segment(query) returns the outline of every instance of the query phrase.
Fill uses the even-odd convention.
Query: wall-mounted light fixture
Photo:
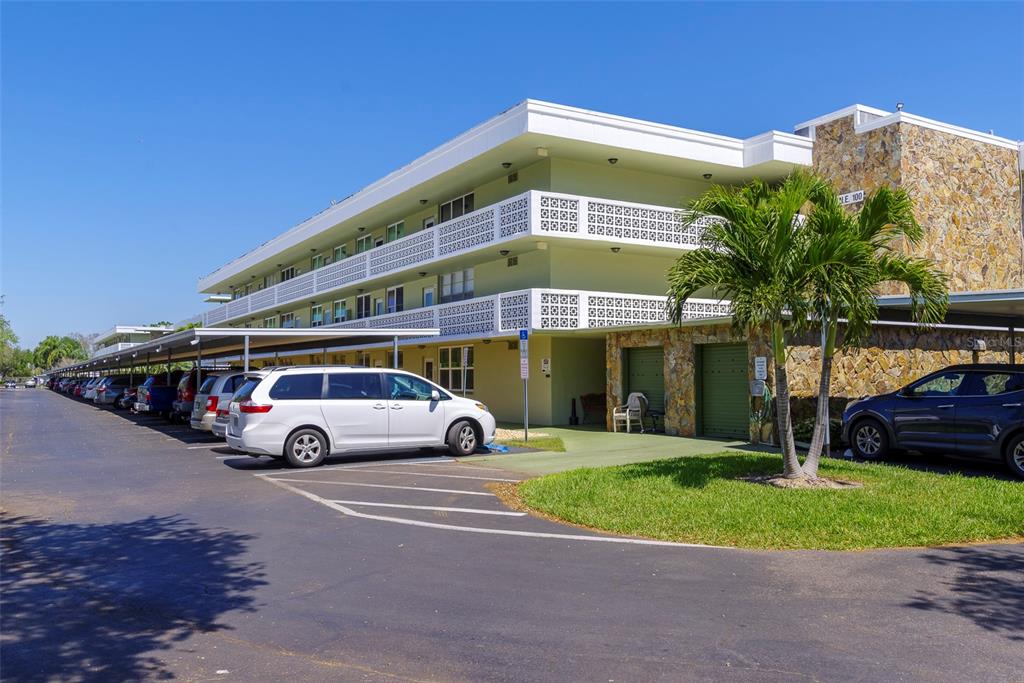
[[[548,156],[549,152],[547,148],[543,147],[537,147],[536,150],[537,156],[543,158]]]
[[[422,271],[418,273],[418,276],[422,278],[423,277],[425,277],[429,274],[425,271]]]
[[[610,250],[614,253],[618,253],[621,251],[621,247],[611,247]]]
[[[702,177],[706,180],[710,180],[712,177],[712,173],[704,173]]]
[[[363,233],[361,232],[365,232],[366,229],[365,226],[361,226],[358,228],[358,232]]]
[[[607,159],[608,163],[612,165],[614,165],[617,163],[619,159],[615,157],[612,157]]]
[[[505,249],[503,249],[499,251],[499,254],[504,257],[509,255],[508,254],[510,253],[509,250]]]
[[[483,345],[484,344],[487,345],[491,344],[492,340],[488,338],[486,338],[482,340]]]
[[[422,205],[424,205],[428,203],[428,200],[426,199],[420,199],[419,202]]]
[[[511,162],[502,162],[501,166],[505,169],[509,169],[512,165]]]

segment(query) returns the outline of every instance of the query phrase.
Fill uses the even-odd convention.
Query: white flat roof
[[[148,355],[151,362],[194,360],[201,354],[203,358],[210,359],[226,356],[236,356],[244,350],[245,338],[249,338],[250,353],[329,348],[362,345],[400,338],[422,338],[439,336],[441,331],[437,328],[374,329],[351,328],[342,329],[334,328],[192,328],[136,345],[123,351],[109,354],[62,369],[67,370],[87,369],[98,370],[122,366],[132,357],[136,363],[145,361]]]
[[[134,325],[115,325],[114,327],[104,332],[96,337],[95,343],[99,344],[104,341],[116,336],[126,334],[164,333],[173,331],[174,327],[168,326]]]

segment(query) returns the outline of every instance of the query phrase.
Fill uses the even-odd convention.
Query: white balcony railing
[[[126,342],[122,342],[105,346],[94,350],[91,357],[94,358],[112,353],[119,352],[130,348],[136,345],[136,343]]]
[[[441,337],[460,337],[482,335],[511,335],[522,329],[541,331],[561,331],[591,329],[605,329],[662,324],[668,322],[666,297],[634,294],[552,289],[528,289],[332,324],[327,328],[440,328]],[[685,318],[690,319],[723,317],[729,315],[729,303],[709,299],[691,299],[684,307]]]
[[[401,271],[415,271],[432,262],[446,259],[496,244],[530,236],[548,239],[580,239],[690,250],[698,245],[706,218],[689,225],[682,209],[531,190],[500,202],[334,263],[211,309],[204,314],[204,325],[211,326]]]

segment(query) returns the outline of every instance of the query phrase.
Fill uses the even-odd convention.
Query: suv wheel
[[[449,430],[447,438],[447,442],[450,453],[454,456],[465,456],[470,455],[475,452],[478,442],[476,432],[471,423],[464,420],[455,423]]]
[[[286,443],[284,456],[290,466],[298,468],[312,467],[320,465],[326,457],[328,448],[325,437],[318,431],[313,429],[301,429],[294,433]]]
[[[1017,477],[1024,478],[1024,434],[1019,434],[1011,438],[1006,448],[1006,463],[1009,468]]]
[[[885,457],[889,449],[889,440],[886,430],[877,420],[869,418],[860,421],[856,424],[851,435],[851,447],[855,455],[859,458],[867,460],[875,460]]]

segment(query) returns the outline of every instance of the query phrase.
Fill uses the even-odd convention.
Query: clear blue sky
[[[52,333],[95,332],[116,324],[181,319],[204,309],[195,287],[198,277],[522,98],[532,97],[736,136],[791,129],[795,123],[856,102],[890,109],[900,99],[911,112],[1016,139],[1024,138],[1024,3],[768,4],[197,4],[2,4],[2,285],[6,314],[27,346]]]

